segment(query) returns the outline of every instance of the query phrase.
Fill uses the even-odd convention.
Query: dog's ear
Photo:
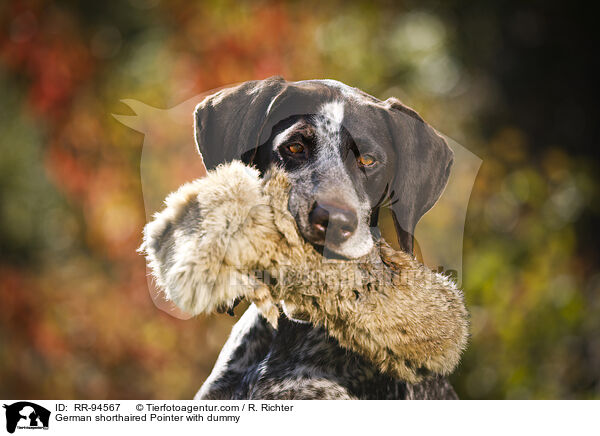
[[[237,86],[221,90],[205,98],[196,108],[194,116],[195,120],[195,137],[198,148],[203,157],[206,168],[211,169],[222,163],[240,158],[246,164],[255,163],[256,152],[258,147],[267,141],[272,132],[272,128],[279,122],[293,115],[314,113],[325,102],[338,97],[341,92],[320,81],[287,82],[283,78],[276,76],[264,80],[245,82]]]
[[[273,77],[263,80],[246,82],[234,87],[223,89],[207,97],[197,105],[194,114],[194,124],[196,145],[202,156],[207,169],[212,169],[221,163],[241,158],[243,154],[256,148],[272,102],[286,85],[285,79],[279,77]]]
[[[391,189],[392,211],[400,245],[405,251],[412,252],[414,231],[419,220],[434,205],[441,195],[447,183],[453,161],[453,153],[444,139],[413,110],[409,108],[393,97],[385,101],[389,109],[391,122],[392,136],[396,153],[396,167]]]

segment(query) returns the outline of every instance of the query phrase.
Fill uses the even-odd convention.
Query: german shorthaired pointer
[[[264,80],[248,82],[222,90],[208,97],[197,106],[195,113],[196,142],[208,170],[236,158],[253,165],[263,174],[274,164],[286,168],[291,184],[289,207],[302,235],[326,256],[354,259],[366,254],[380,235],[377,225],[379,207],[391,206],[399,242],[403,250],[412,253],[414,229],[419,220],[436,202],[446,185],[454,156],[443,139],[415,112],[394,98],[381,101],[357,89],[332,80],[314,80],[291,82],[275,77]],[[219,357],[211,375],[196,395],[196,399],[457,399],[454,390],[445,378],[435,375],[420,384],[410,384],[379,373],[371,363],[343,348],[322,329],[282,315],[275,331],[251,305],[233,330]]]

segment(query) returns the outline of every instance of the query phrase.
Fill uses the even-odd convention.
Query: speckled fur
[[[195,314],[210,312],[220,307],[232,305],[236,299],[244,297],[255,303],[236,326],[211,375],[199,393],[199,398],[395,398],[454,397],[453,389],[439,375],[449,374],[456,367],[467,340],[467,314],[461,293],[450,280],[427,269],[406,253],[394,251],[381,240],[368,255],[356,261],[336,261],[324,258],[299,235],[295,222],[287,209],[288,183],[284,171],[275,168],[261,180],[256,171],[238,162],[220,166],[205,178],[185,185],[167,199],[167,207],[146,227],[143,247],[157,281],[165,290],[166,295],[182,309]],[[310,321],[302,325],[287,318]],[[279,307],[284,308],[288,316],[280,316]]]

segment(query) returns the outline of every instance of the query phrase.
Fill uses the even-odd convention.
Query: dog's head
[[[324,248],[327,253],[347,258],[360,258],[373,247],[374,238],[378,237],[377,224],[379,208],[386,203],[391,205],[400,245],[406,251],[412,252],[414,229],[419,220],[434,204],[441,194],[449,176],[453,155],[446,143],[418,114],[394,98],[381,101],[357,89],[332,80],[315,80],[291,82],[275,77],[260,81],[253,81],[222,90],[204,99],[195,109],[195,139],[208,170],[221,163],[237,159],[256,166],[264,174],[272,164],[284,167],[291,182],[289,208],[303,236],[318,248]]]

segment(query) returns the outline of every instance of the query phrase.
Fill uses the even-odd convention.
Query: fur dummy
[[[468,316],[461,292],[449,278],[429,270],[407,253],[394,250],[380,239],[368,255],[356,260],[338,260],[324,257],[299,234],[296,224],[287,207],[289,184],[283,170],[275,169],[261,178],[257,170],[235,161],[217,168],[205,177],[184,185],[166,199],[166,207],[145,227],[142,248],[157,283],[165,291],[165,296],[183,310],[193,314],[208,313],[230,307],[243,297],[254,303],[262,314],[275,328],[281,308],[290,318],[324,326],[329,334],[345,347],[372,361],[382,372],[411,383],[419,382],[429,374],[449,374],[455,368],[466,345],[468,334]]]

